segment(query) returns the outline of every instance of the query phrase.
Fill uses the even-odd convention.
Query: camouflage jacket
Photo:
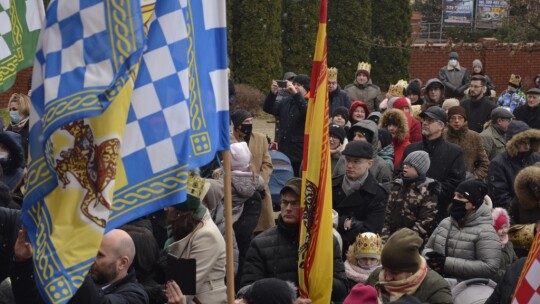
[[[426,178],[423,182],[404,184],[402,179],[397,179],[393,181],[385,214],[385,222],[383,227],[381,237],[385,242],[391,234],[400,229],[406,227],[415,231],[426,241],[434,226],[435,216],[437,212],[437,197],[440,191],[440,183],[430,178]]]

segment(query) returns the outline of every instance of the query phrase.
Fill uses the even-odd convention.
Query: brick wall
[[[419,78],[424,84],[431,78],[438,77],[438,70],[448,62],[448,53],[453,50],[459,53],[460,59],[460,64],[465,67],[470,71],[472,70],[472,60],[479,59],[482,61],[485,73],[489,76],[496,87],[497,94],[505,90],[511,74],[518,74],[522,76],[522,81],[524,90],[530,89],[533,85],[535,75],[540,74],[540,44],[500,44],[493,41],[485,41],[480,43],[457,45],[451,47],[446,44],[431,44],[413,45],[411,49],[411,56],[409,64],[409,71],[410,79]]]
[[[495,85],[498,94],[505,89],[512,73],[521,75],[524,89],[527,90],[533,86],[534,76],[540,73],[540,44],[502,44],[495,41],[487,40],[479,43],[454,45],[442,44],[416,44],[411,47],[411,55],[409,65],[409,71],[410,79],[419,78],[424,84],[431,78],[437,77],[439,69],[448,62],[447,54],[452,50],[457,51],[460,57],[460,64],[470,70],[474,59],[481,59],[484,69]],[[12,93],[19,92],[28,93],[27,85],[31,72],[31,67],[18,73],[16,81],[12,88],[5,92],[0,94],[0,108],[5,108]]]
[[[2,109],[6,108],[8,103],[9,99],[13,93],[21,93],[28,94],[28,81],[31,75],[32,68],[28,68],[18,72],[16,80],[13,86],[5,92],[0,93],[0,108]]]

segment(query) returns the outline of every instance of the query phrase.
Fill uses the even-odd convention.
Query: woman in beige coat
[[[165,246],[168,253],[178,258],[191,259],[196,259],[196,296],[186,296],[188,301],[196,301],[192,298],[196,298],[200,303],[227,303],[227,298],[225,281],[226,271],[225,267],[226,263],[226,252],[225,241],[219,230],[212,220],[208,210],[201,203],[199,198],[188,194],[186,202],[167,208],[167,221],[170,225],[170,237]]]

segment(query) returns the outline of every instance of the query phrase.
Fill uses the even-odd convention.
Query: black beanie
[[[406,96],[407,96],[411,94],[420,96],[421,94],[421,84],[420,80],[416,79],[412,80],[411,80],[406,90]]]
[[[379,128],[378,131],[378,138],[381,143],[381,148],[383,148],[391,144],[392,144],[392,136],[390,132],[387,129],[383,128]]]
[[[479,180],[465,180],[456,187],[455,192],[459,193],[475,206],[476,210],[480,207],[484,200],[484,198],[487,194],[487,185],[483,182]]]
[[[296,295],[295,293],[287,282],[277,278],[265,278],[256,281],[250,286],[243,296],[247,301],[248,303],[265,304],[290,304],[294,302]]]
[[[231,114],[231,120],[235,128],[239,127],[245,119],[253,117],[251,113],[247,111],[242,109],[238,109]]]
[[[295,76],[292,81],[293,83],[297,83],[303,86],[306,91],[309,91],[310,89],[310,79],[307,75],[303,74],[302,74]]]
[[[416,232],[408,228],[402,228],[391,235],[384,246],[381,255],[381,263],[383,267],[395,272],[410,272],[415,273],[419,268],[421,260],[419,250],[423,243],[423,241]]]
[[[329,134],[339,138],[341,144],[343,144],[346,134],[345,130],[340,126],[336,124],[330,124],[329,129]]]
[[[508,142],[514,136],[522,132],[529,130],[531,128],[525,122],[517,120],[512,120],[509,124],[505,136],[505,140]]]
[[[335,117],[336,115],[340,115],[345,119],[345,123],[347,123],[349,120],[349,111],[346,107],[342,106],[341,107],[337,107],[334,111],[332,115],[332,117]]]

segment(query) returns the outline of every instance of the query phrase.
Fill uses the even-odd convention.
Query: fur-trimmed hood
[[[386,128],[389,123],[392,122],[395,124],[397,123],[398,129],[395,136],[398,140],[402,141],[409,136],[409,128],[406,115],[403,111],[396,109],[387,109],[383,114],[379,122],[379,128]]]
[[[515,135],[507,142],[506,147],[507,152],[510,157],[516,157],[518,154],[518,143],[525,139],[531,139],[531,151],[538,152],[540,147],[540,130],[534,129],[528,129],[530,130],[523,131]]]
[[[540,208],[540,166],[538,163],[533,166],[527,167],[520,171],[516,177],[514,184],[514,188],[518,201],[520,207],[524,209],[528,210],[536,208]]]

